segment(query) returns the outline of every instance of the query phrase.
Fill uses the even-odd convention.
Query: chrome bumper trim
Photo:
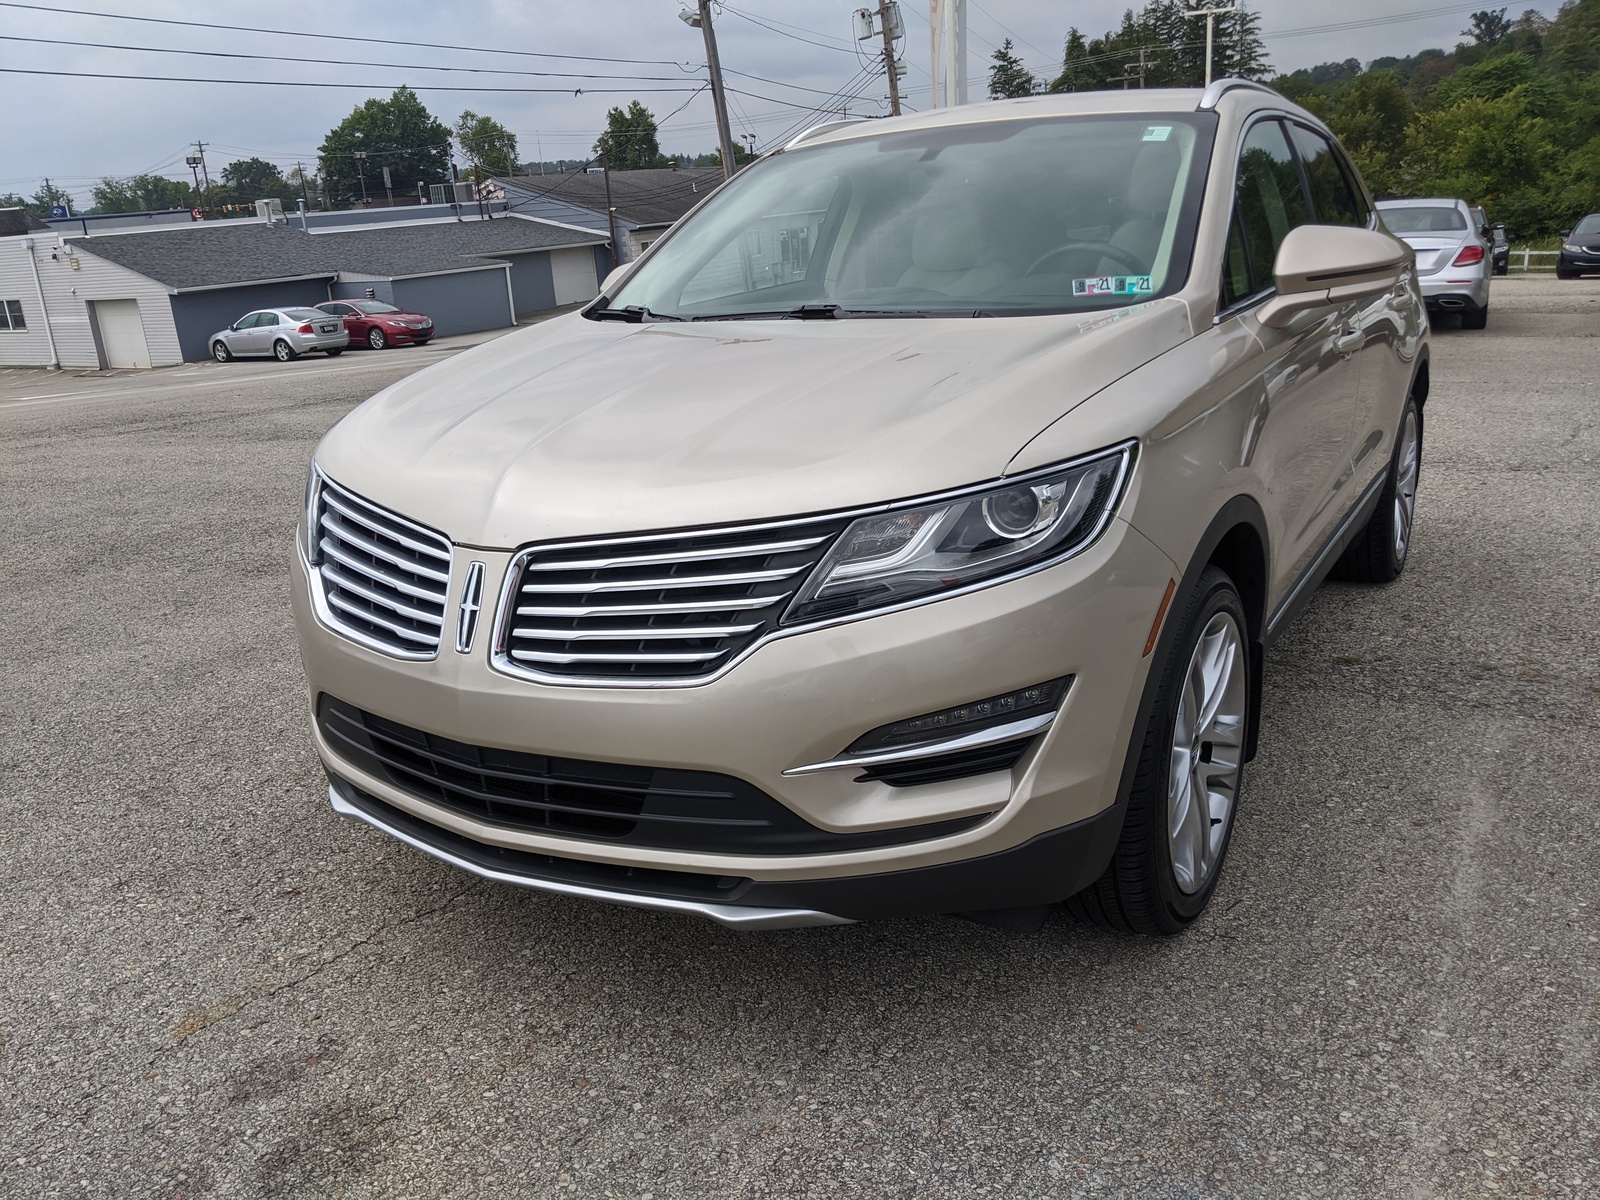
[[[850,919],[811,910],[712,904],[674,898],[645,896],[534,878],[487,868],[456,856],[388,825],[345,799],[330,784],[327,795],[333,810],[341,816],[359,820],[435,858],[485,879],[569,896],[638,908],[700,916],[732,929],[779,929],[855,923]]]
[[[781,773],[785,776],[800,776],[833,769],[860,768],[921,760],[998,744],[1039,733],[1053,723],[1056,713],[1052,711],[933,743],[923,743],[901,749],[841,758],[787,769]]]

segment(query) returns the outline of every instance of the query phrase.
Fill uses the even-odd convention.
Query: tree
[[[656,121],[652,113],[638,101],[633,101],[626,110],[614,106],[607,112],[607,128],[593,146],[597,158],[603,157],[611,169],[640,169],[658,166],[661,159]]]
[[[991,99],[1017,98],[1032,95],[1037,89],[1034,75],[1027,71],[1020,59],[1014,54],[1012,39],[1006,38],[1000,48],[994,51],[989,75],[988,94]]]
[[[517,158],[517,144],[515,135],[507,128],[488,116],[481,116],[467,109],[459,118],[454,129],[456,140],[470,164],[469,174],[474,182],[480,183],[492,176],[507,176],[515,173]]]
[[[340,202],[361,201],[363,174],[368,195],[383,195],[382,168],[389,167],[393,190],[399,194],[416,194],[418,183],[438,183],[450,180],[450,130],[434,118],[411,89],[401,86],[386,100],[373,98],[356,107],[348,117],[326,135],[319,150],[323,175],[331,198]],[[364,162],[353,157],[358,151],[367,154]]]
[[[1373,192],[1380,196],[1394,195],[1400,186],[1400,173],[1407,130],[1414,117],[1414,108],[1409,97],[1396,76],[1390,71],[1374,71],[1359,76],[1337,94],[1322,114],[1337,133]]]
[[[1093,89],[1098,86],[1099,75],[1086,60],[1089,54],[1087,38],[1075,26],[1070,29],[1065,42],[1062,73],[1048,85],[1048,91],[1058,93]]]
[[[1513,23],[1506,17],[1507,9],[1502,8],[1495,10],[1481,10],[1471,14],[1469,29],[1462,31],[1465,36],[1472,36],[1476,45],[1486,47],[1495,45],[1510,33]]]
[[[228,203],[250,204],[259,199],[275,198],[285,201],[286,207],[293,207],[289,198],[292,190],[277,166],[258,157],[232,162],[223,167],[220,174],[220,183]]]
[[[1124,87],[1123,76],[1129,67],[1143,64],[1143,81],[1147,87],[1193,87],[1202,84],[1206,70],[1203,31],[1188,7],[1177,0],[1149,0],[1141,11],[1126,10],[1120,28],[1087,42],[1075,27],[1068,34],[1062,72],[1048,87],[1052,92]],[[1213,73],[1215,77],[1230,75],[1262,80],[1269,72],[1258,14],[1243,9],[1217,17],[1214,34]]]
[[[151,211],[198,207],[201,198],[188,181],[178,182],[160,176],[145,174],[124,179],[104,178],[91,188],[97,212],[105,213]]]

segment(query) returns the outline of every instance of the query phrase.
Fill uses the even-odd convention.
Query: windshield
[[[721,319],[756,316],[947,316],[1010,315],[1123,306],[1169,293],[1184,283],[1214,125],[1211,114],[1141,115],[999,121],[896,133],[781,153],[749,167],[699,213],[675,229],[604,308],[636,318]]]
[[[1591,214],[1579,221],[1573,231],[1572,236],[1579,237],[1600,234],[1600,214]]]
[[[367,301],[357,301],[351,302],[354,307],[367,314],[380,314],[397,312],[402,311],[398,307],[381,301],[371,300]]]
[[[1395,234],[1449,232],[1465,231],[1468,227],[1465,217],[1457,208],[1444,206],[1412,206],[1388,208],[1380,205],[1384,223],[1390,231]]]

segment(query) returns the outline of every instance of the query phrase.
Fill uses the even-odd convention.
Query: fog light
[[[895,722],[872,730],[860,737],[846,749],[845,754],[854,756],[921,743],[939,741],[1056,709],[1073,677],[1067,676],[989,698]]]

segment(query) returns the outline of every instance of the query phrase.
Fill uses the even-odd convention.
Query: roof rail
[[[1275,96],[1281,95],[1266,85],[1246,79],[1230,77],[1216,80],[1207,87],[1195,111],[1206,111],[1215,109],[1221,98],[1228,91],[1241,88],[1253,89]]]
[[[846,126],[862,122],[863,118],[851,118],[834,120],[817,124],[806,129],[786,143],[782,148],[786,150],[798,145],[810,138]]]

